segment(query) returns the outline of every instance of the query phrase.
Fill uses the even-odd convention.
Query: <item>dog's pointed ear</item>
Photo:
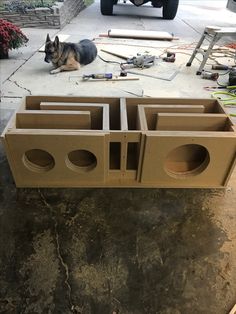
[[[60,37],[56,36],[54,42],[55,47],[59,47],[59,38]]]
[[[46,41],[46,42],[50,42],[51,40],[49,34],[47,34]]]

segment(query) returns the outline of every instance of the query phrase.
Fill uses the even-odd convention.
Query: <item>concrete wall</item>
[[[81,10],[85,8],[84,0],[65,0],[62,2],[57,2],[50,8],[44,8],[28,9],[25,14],[21,13],[13,13],[6,11],[0,12],[0,17],[9,21],[20,27],[27,27],[50,28],[61,28],[71,21],[71,19],[77,15]]]

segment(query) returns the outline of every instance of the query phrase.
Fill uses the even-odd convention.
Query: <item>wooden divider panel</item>
[[[29,111],[26,110],[23,112],[16,113],[16,127],[22,129],[91,129],[91,117],[89,111],[58,111],[60,110],[54,111],[45,111],[41,110]]]
[[[160,113],[156,115],[157,120],[156,125],[156,130],[175,131],[227,131],[226,127],[227,125],[228,119],[225,115],[203,114],[205,115],[199,114],[188,114]]]
[[[94,129],[98,129],[109,130],[109,104],[87,103],[79,103],[57,102],[41,102],[40,105],[40,109],[45,110],[67,110],[67,111],[71,110],[76,111],[76,110],[83,111],[89,111],[91,114],[91,128]]]

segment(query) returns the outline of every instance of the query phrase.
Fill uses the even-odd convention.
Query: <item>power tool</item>
[[[171,52],[167,52],[167,56],[162,58],[163,60],[163,61],[167,62],[171,62],[171,63],[175,62],[176,58],[175,60],[175,53]]]
[[[156,57],[152,55],[145,54],[143,55],[139,55],[138,53],[138,55],[128,59],[127,60],[125,63],[122,63],[122,67],[123,66],[126,64],[130,65],[130,64],[134,66],[132,67],[147,68],[148,68],[154,65],[155,59]]]
[[[103,73],[99,74],[95,74],[83,75],[83,80],[96,79],[112,79],[113,76],[112,73]]]
[[[231,68],[229,72],[229,84],[227,85],[232,86],[236,86],[236,68]]]

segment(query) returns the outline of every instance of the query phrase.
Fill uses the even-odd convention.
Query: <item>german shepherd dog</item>
[[[54,41],[51,40],[48,33],[46,40],[45,47],[45,57],[44,61],[48,63],[52,62],[55,68],[49,72],[53,75],[62,71],[69,71],[78,70],[80,67],[80,65],[85,65],[90,63],[96,58],[97,54],[97,49],[94,43],[88,39],[81,40],[79,43],[60,42],[58,36],[56,36]]]

